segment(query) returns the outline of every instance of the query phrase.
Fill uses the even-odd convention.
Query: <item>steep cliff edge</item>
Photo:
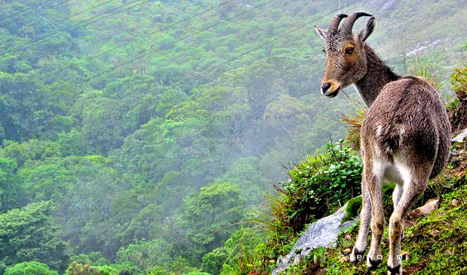
[[[416,206],[420,207],[410,212],[405,229],[405,237],[402,242],[404,274],[437,274],[442,271],[442,274],[467,274],[467,260],[465,256],[467,251],[467,222],[465,218],[467,214],[467,156],[466,145],[467,109],[466,105],[467,93],[467,70],[458,68],[452,76],[453,89],[456,94],[456,98],[446,105],[448,110],[454,135],[451,151],[451,157],[448,165],[441,175],[429,183],[429,186]],[[341,233],[334,244],[324,244],[328,248],[309,251],[305,254],[312,256],[301,257],[300,253],[294,253],[295,245],[287,258],[291,255],[297,259],[286,259],[291,264],[284,268],[283,257],[279,257],[278,264],[281,274],[385,274],[386,270],[385,264],[389,247],[388,232],[386,228],[382,243],[384,259],[380,268],[370,272],[364,263],[354,264],[349,262],[349,255],[354,243],[358,229],[358,223],[348,230]],[[391,195],[393,187],[389,184],[384,187],[386,224],[392,210]],[[358,129],[358,123],[354,123],[353,127]]]

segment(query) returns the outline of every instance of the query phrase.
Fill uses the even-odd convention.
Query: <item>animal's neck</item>
[[[392,81],[399,79],[400,77],[391,70],[375,53],[368,45],[365,45],[365,49],[367,58],[367,72],[363,78],[354,84],[358,90],[366,105],[370,107],[386,84]]]

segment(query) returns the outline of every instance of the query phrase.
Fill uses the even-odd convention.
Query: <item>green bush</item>
[[[226,261],[228,257],[228,255],[225,248],[224,247],[220,247],[215,249],[211,252],[208,253],[203,256],[203,265],[202,263],[203,270],[209,272],[209,273],[218,274],[220,270],[221,270],[223,265]]]
[[[168,267],[167,265],[171,262],[171,258],[168,252],[168,246],[165,242],[157,240],[153,240],[147,241],[142,239],[126,247],[121,247],[117,253],[116,264],[126,265],[125,270],[135,274],[145,274],[150,271],[151,267],[157,266]]]
[[[5,273],[3,274],[6,275],[58,275],[58,272],[49,269],[49,268],[46,264],[34,261],[30,261],[32,262],[25,262],[19,263],[15,265],[12,267],[7,268]]]
[[[109,265],[110,261],[103,256],[101,252],[92,252],[88,254],[84,254],[76,255],[71,257],[71,261],[74,262],[81,264],[87,264],[95,266],[102,266]]]
[[[160,266],[155,266],[154,268],[153,266],[147,274],[148,275],[166,275],[168,273],[167,270]]]
[[[109,275],[107,274],[102,272],[96,268],[87,264],[81,264],[76,262],[72,262],[72,263],[67,270],[65,274],[68,275]]]
[[[329,143],[323,149],[322,154],[309,157],[303,161],[290,172],[291,177],[288,181],[281,183],[284,187],[283,196],[283,205],[285,216],[280,218],[288,226],[293,228],[295,233],[302,230],[306,224],[331,213],[350,199],[360,194],[361,190],[361,178],[363,167],[361,160],[357,153],[350,148],[351,147],[342,140],[336,143]]]
[[[53,215],[54,204],[50,201],[43,201],[41,202],[31,203],[20,209],[13,209],[5,213],[0,213],[0,274],[2,274],[5,268],[20,263],[39,261],[53,269],[62,272],[67,268],[70,255],[69,244],[60,239],[61,232],[55,223]],[[23,264],[28,267],[31,265]]]
[[[467,68],[462,69],[458,68],[451,76],[451,82],[453,89],[456,94],[456,98],[448,103],[447,108],[450,115],[450,121],[453,132],[462,131],[467,125],[467,106],[466,102],[467,98]]]
[[[124,268],[120,265],[105,265],[95,266],[91,265],[88,263],[81,263],[73,261],[72,263],[67,270],[64,275],[112,275],[123,274]]]
[[[265,274],[266,270],[261,268],[260,272],[255,268],[262,266],[268,266],[269,253],[264,241],[265,236],[261,230],[246,227],[248,228],[241,228],[235,231],[222,247],[217,248],[203,257],[202,271],[211,274],[235,275],[246,274],[258,274],[251,271],[253,268],[261,274]]]
[[[454,91],[458,93],[467,93],[467,68],[462,68],[464,69],[455,69],[455,74],[454,72],[451,76],[451,80]],[[463,98],[466,96],[464,95],[465,96],[461,98]]]
[[[177,257],[173,263],[171,267],[172,273],[179,274],[183,274],[193,272],[199,273],[197,269],[191,266],[189,262],[185,258],[181,257]]]

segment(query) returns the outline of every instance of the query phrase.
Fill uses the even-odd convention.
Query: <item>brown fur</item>
[[[450,143],[450,125],[446,110],[442,104],[437,91],[429,82],[422,78],[406,77],[386,84],[371,106],[368,112],[362,128],[361,136],[376,136],[376,125],[382,125],[381,134],[376,139],[378,144],[383,151],[387,152],[387,156],[390,160],[395,152],[402,150],[408,152],[415,161],[420,163],[435,160],[430,176],[432,178],[439,174],[448,162]]]
[[[351,262],[362,259],[371,220],[372,238],[367,264],[371,269],[382,261],[381,248],[381,241],[384,229],[384,215],[382,199],[382,186],[385,181],[391,181],[397,184],[393,195],[394,209],[389,226],[390,248],[388,263],[388,274],[402,274],[402,264],[400,254],[404,220],[410,207],[417,201],[427,185],[429,179],[439,174],[446,165],[449,157],[451,130],[447,113],[440,99],[438,91],[425,79],[418,77],[401,77],[391,71],[365,42],[375,28],[375,18],[371,17],[366,26],[358,35],[352,34],[351,29],[355,20],[360,16],[371,16],[364,13],[353,13],[344,23],[342,28],[338,31],[336,23],[347,15],[340,15],[333,20],[333,28],[326,31],[315,26],[317,33],[325,39],[326,69],[322,83],[322,93],[330,98],[336,96],[341,89],[354,83],[369,109],[361,130],[361,153],[364,165],[362,181],[363,204],[360,216],[359,234],[351,256]],[[353,51],[345,50],[349,47],[354,47]]]

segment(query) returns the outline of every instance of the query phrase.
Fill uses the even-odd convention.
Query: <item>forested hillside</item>
[[[3,0],[0,7],[0,274],[23,274],[26,269],[41,270],[39,274],[159,274],[183,274],[202,270],[213,275],[219,272],[218,264],[211,267],[219,247],[236,249],[235,241],[256,226],[251,221],[263,220],[266,211],[265,196],[277,196],[272,183],[287,179],[287,169],[328,142],[337,140],[345,135],[341,115],[356,112],[361,102],[353,89],[331,101],[320,94],[319,85],[324,67],[321,40],[314,34],[313,23],[324,27],[339,10],[339,1],[229,0],[162,1],[146,0]],[[364,10],[376,15],[379,27],[369,42],[383,58],[401,74],[422,70],[439,81],[446,96],[451,96],[449,78],[453,69],[465,62],[467,13],[466,0],[416,1],[349,1],[340,11]],[[250,238],[262,238],[253,232]]]

